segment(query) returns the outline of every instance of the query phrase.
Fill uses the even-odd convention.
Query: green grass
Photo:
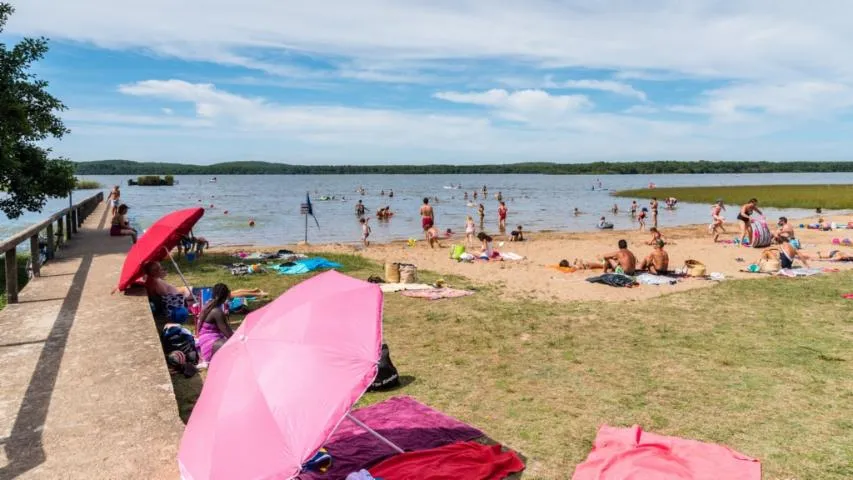
[[[711,204],[721,198],[729,205],[745,204],[750,198],[758,198],[760,207],[795,208],[853,209],[853,185],[760,185],[756,186],[707,187],[683,187],[629,190],[616,192],[615,195],[622,197],[649,198],[656,197],[660,199],[674,197],[684,202]]]
[[[396,366],[410,382],[396,392],[367,394],[360,404],[371,404],[393,395],[407,394],[480,428],[493,438],[525,454],[530,460],[525,478],[568,478],[576,464],[586,458],[599,425],[641,425],[649,431],[721,443],[762,460],[765,479],[819,478],[832,480],[853,478],[853,352],[853,302],[839,297],[851,290],[852,272],[796,280],[773,278],[726,282],[714,287],[632,303],[579,302],[557,303],[505,300],[499,287],[488,287],[467,298],[430,302],[389,293],[385,298],[384,334]],[[218,266],[226,258],[210,255],[186,269],[193,284],[227,283],[231,288],[260,287],[276,295],[306,277],[267,275],[234,278]],[[360,278],[382,273],[381,266],[354,255],[324,255],[345,265],[344,272]],[[175,388],[187,416],[201,383],[177,379]],[[444,277],[453,284],[466,287],[467,280]],[[425,281],[438,277],[426,271]]]
[[[77,190],[98,189],[103,188],[103,185],[96,181],[90,180],[85,180],[75,179],[75,189]]]
[[[29,255],[16,255],[18,278],[18,290],[20,291],[28,282],[29,278],[27,270],[27,263],[29,260]],[[5,267],[0,268],[0,310],[2,310],[7,304],[6,284],[5,271]],[[0,265],[5,265],[5,255],[0,255]]]

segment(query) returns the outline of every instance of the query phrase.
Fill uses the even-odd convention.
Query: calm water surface
[[[207,211],[195,229],[196,234],[207,237],[213,245],[294,243],[303,239],[305,223],[299,206],[310,191],[319,227],[311,219],[308,234],[310,242],[354,242],[360,240],[360,227],[354,213],[355,203],[361,198],[372,218],[377,208],[388,205],[396,215],[389,221],[381,222],[371,218],[372,240],[383,241],[422,236],[418,212],[424,196],[430,197],[436,213],[436,224],[442,231],[448,228],[464,233],[465,216],[470,215],[477,221],[477,210],[473,200],[463,201],[464,192],[477,190],[486,209],[485,230],[497,231],[497,202],[494,195],[501,191],[509,209],[508,228],[521,224],[528,231],[547,230],[580,231],[593,230],[600,216],[604,215],[619,229],[633,229],[637,226],[627,213],[631,199],[610,197],[610,191],[644,187],[654,181],[659,187],[761,184],[806,184],[853,183],[853,173],[817,174],[783,174],[704,175],[616,175],[594,176],[497,175],[449,175],[221,176],[213,184],[208,176],[177,176],[178,184],[171,187],[127,187],[128,176],[81,176],[107,185],[122,184],[122,200],[131,207],[130,218],[142,230],[168,211],[202,205]],[[665,226],[704,223],[709,220],[709,206],[680,203],[675,211],[660,210],[660,225]],[[0,238],[5,238],[69,204],[67,198],[50,200],[41,214],[29,213],[18,219],[0,218]],[[811,211],[787,209],[783,213],[793,217],[808,215]],[[74,195],[75,202],[97,191],[76,191]],[[609,211],[615,202],[622,212],[614,217]],[[783,211],[767,208],[768,217],[778,216]],[[482,199],[482,185],[488,186],[488,199]],[[586,214],[575,217],[571,211],[576,207]],[[737,212],[730,209],[726,219],[733,220]],[[395,198],[379,195],[393,189]],[[599,180],[605,190],[591,189]],[[364,196],[356,192],[360,186],[367,190]],[[249,227],[249,219],[254,219],[255,227]],[[322,201],[324,195],[335,200]],[[461,184],[463,189],[448,188]]]

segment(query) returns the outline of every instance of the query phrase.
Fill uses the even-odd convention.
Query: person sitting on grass
[[[585,262],[580,260],[576,260],[574,267],[581,269],[603,269],[605,273],[610,272],[632,275],[636,272],[637,261],[635,255],[628,249],[627,240],[621,239],[618,243],[619,250],[603,255],[602,262]]]
[[[668,271],[669,255],[664,249],[665,242],[662,240],[657,240],[654,246],[654,249],[649,256],[642,260],[639,267],[639,270],[647,270],[649,273],[657,275],[665,275]]]
[[[129,207],[122,203],[117,209],[111,220],[111,227],[109,232],[110,236],[131,236],[132,242],[135,244],[137,240],[137,231],[130,226],[126,217]]]
[[[511,232],[509,241],[513,242],[517,242],[524,241],[524,237],[523,228],[521,225],[518,225],[516,229]]]
[[[227,315],[222,307],[230,299],[230,291],[225,284],[220,283],[213,286],[213,297],[204,307],[199,316],[197,333],[199,350],[204,361],[209,363],[215,354],[233,334],[233,330],[229,324]]]
[[[159,262],[148,262],[143,268],[145,275],[145,288],[149,297],[161,299],[165,308],[168,309],[185,307],[187,299],[192,297],[191,290],[185,287],[175,287],[164,280],[166,274],[166,270],[162,268]]]

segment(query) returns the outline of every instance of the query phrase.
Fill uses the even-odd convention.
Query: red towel
[[[524,469],[524,464],[513,451],[503,452],[501,445],[488,446],[475,442],[462,442],[427,450],[403,453],[390,458],[369,469],[372,476],[386,480],[498,480]]]
[[[639,480],[761,480],[761,467],[758,461],[719,445],[643,432],[639,426],[628,428],[617,428],[604,425],[599,431],[592,450],[586,461],[577,466],[572,480],[620,480],[624,479]]]

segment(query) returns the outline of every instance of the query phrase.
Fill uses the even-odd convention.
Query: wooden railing
[[[59,212],[55,213],[47,219],[20,232],[0,242],[0,254],[5,254],[5,265],[6,297],[7,303],[18,303],[18,279],[17,246],[25,241],[30,240],[31,264],[32,273],[34,277],[40,276],[40,249],[39,236],[42,231],[46,229],[46,237],[47,259],[52,258],[56,250],[58,241],[63,242],[75,234],[87,216],[92,213],[104,198],[103,191]]]

